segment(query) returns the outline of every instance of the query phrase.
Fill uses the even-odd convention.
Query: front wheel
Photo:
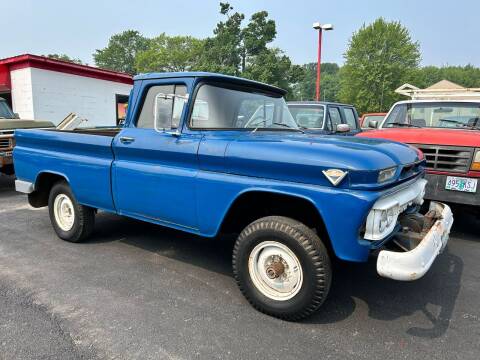
[[[94,209],[82,205],[77,202],[70,187],[67,182],[62,181],[55,184],[50,191],[48,204],[51,223],[58,237],[66,241],[73,242],[80,242],[84,240],[93,232],[95,215]]]
[[[331,280],[331,270],[330,261],[325,247],[317,235],[305,225],[295,220],[286,217],[273,216],[260,219],[247,226],[238,237],[233,252],[233,270],[235,278],[242,292],[247,299],[257,310],[273,316],[287,320],[299,320],[308,316],[318,309],[324,302],[329,291]]]

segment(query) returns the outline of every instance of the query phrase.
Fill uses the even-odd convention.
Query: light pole
[[[324,29],[326,31],[333,30],[333,25],[331,24],[323,24],[323,25],[318,22],[313,23],[313,28],[318,31],[318,48],[317,69],[316,90],[316,101],[319,101],[320,97],[320,91],[321,69],[321,55],[322,37],[322,33]]]

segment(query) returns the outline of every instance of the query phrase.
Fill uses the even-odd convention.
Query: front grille
[[[463,147],[442,146],[432,145],[422,145],[414,145],[417,147],[424,153],[427,163],[427,169],[439,171],[465,173],[469,170],[473,154],[473,148]]]
[[[417,161],[419,162],[409,164],[404,166],[401,171],[400,178],[400,179],[404,179],[412,177],[416,175],[422,171],[423,169],[423,161]]]
[[[9,138],[0,138],[0,149],[10,149],[12,146],[11,139]]]

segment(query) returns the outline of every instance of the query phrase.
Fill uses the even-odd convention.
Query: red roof
[[[0,69],[5,66],[11,71],[30,67],[53,71],[75,75],[100,79],[103,80],[129,84],[133,84],[133,77],[129,74],[108,70],[86,65],[82,65],[46,57],[28,54],[2,59],[0,59]]]

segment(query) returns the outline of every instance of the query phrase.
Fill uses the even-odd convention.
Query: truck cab
[[[465,205],[480,209],[480,188],[478,184],[480,176],[480,96],[477,101],[470,93],[469,99],[459,98],[422,99],[402,101],[394,104],[384,120],[378,123],[378,130],[367,131],[357,136],[388,139],[403,142],[417,147],[424,153],[426,160],[428,185],[426,191],[426,199],[446,202],[461,205]]]

